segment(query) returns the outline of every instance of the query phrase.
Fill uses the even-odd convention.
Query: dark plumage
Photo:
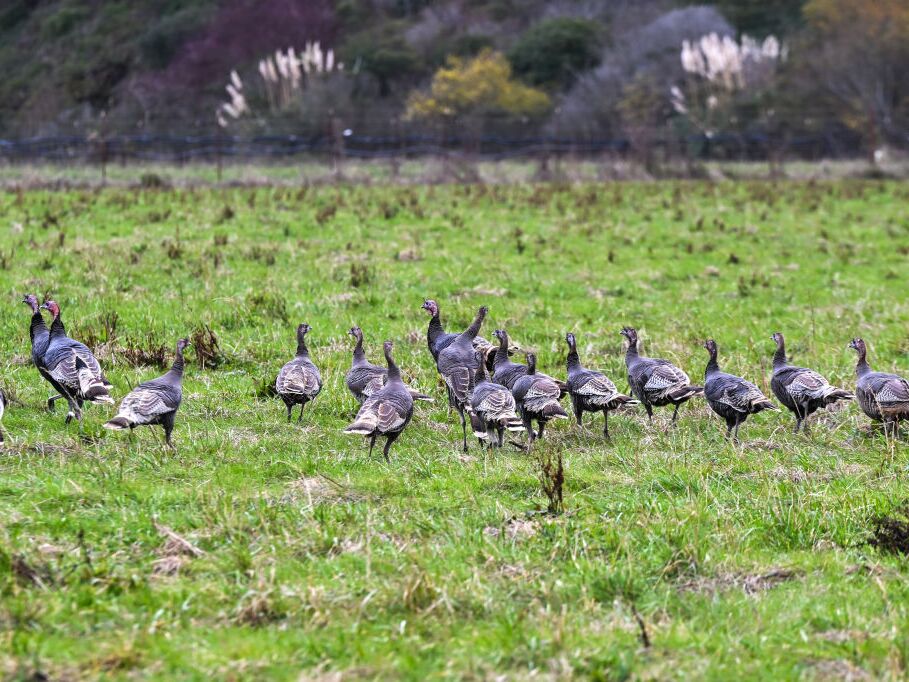
[[[726,437],[733,436],[734,442],[738,443],[738,431],[740,424],[744,423],[748,415],[755,414],[767,409],[778,410],[776,406],[753,384],[740,377],[720,371],[717,361],[717,346],[715,340],[709,339],[703,345],[710,355],[706,368],[704,394],[711,409],[726,421],[727,427]]]
[[[275,384],[276,392],[285,404],[287,409],[287,421],[290,422],[293,408],[297,404],[301,405],[298,422],[302,421],[303,411],[307,403],[315,399],[321,391],[322,385],[322,379],[319,370],[311,360],[305,341],[305,336],[312,328],[307,324],[300,324],[297,328],[297,349],[295,358],[284,365],[277,376]]]
[[[104,424],[105,428],[116,430],[132,429],[142,425],[161,425],[164,429],[166,444],[172,448],[171,435],[174,427],[175,415],[182,401],[182,382],[184,371],[184,351],[190,344],[188,339],[179,339],[176,345],[176,356],[170,370],[159,378],[140,384],[127,394],[121,402],[116,416]]]
[[[387,384],[364,401],[354,422],[343,430],[346,433],[362,435],[370,439],[370,456],[371,456],[377,436],[386,436],[386,441],[383,452],[385,459],[389,462],[389,451],[392,444],[404,430],[413,416],[413,400],[409,389],[402,381],[400,371],[392,358],[393,343],[387,340],[384,344],[384,351],[387,364]]]
[[[49,332],[39,308],[38,298],[33,294],[26,294],[22,301],[32,309],[32,315],[29,330],[31,345],[31,355],[34,363],[40,374],[57,392],[49,397],[47,401],[48,409],[53,409],[55,401],[63,397],[55,381],[43,366],[42,360],[49,344],[50,338]]]
[[[48,300],[40,307],[50,311],[54,319],[50,328],[48,345],[40,360],[40,368],[50,377],[53,385],[69,403],[69,412],[66,419],[67,424],[74,417],[81,422],[83,402],[104,403],[114,404],[108,390],[111,385],[104,376],[97,360],[89,349],[83,344],[68,337],[62,324],[59,305],[52,300]]]
[[[555,380],[543,374],[536,374],[536,356],[532,353],[527,353],[527,374],[516,381],[512,390],[513,395],[531,444],[537,438],[543,438],[545,423],[554,418],[568,418],[567,414],[559,403],[562,392]],[[537,420],[539,431],[535,433],[532,427],[532,420]]]
[[[858,353],[856,369],[857,380],[856,395],[858,403],[867,416],[875,421],[883,422],[885,433],[896,435],[900,421],[909,419],[909,381],[899,375],[873,371],[867,363],[865,342],[860,338],[854,338],[848,346]]]
[[[518,431],[525,430],[516,412],[516,403],[510,390],[504,386],[490,382],[487,369],[478,351],[476,355],[478,368],[475,385],[471,393],[470,404],[470,419],[474,434],[481,442],[485,442],[489,448],[503,446],[505,430]]]
[[[638,352],[638,338],[636,330],[626,326],[620,333],[627,339],[626,363],[629,384],[634,395],[644,406],[648,416],[652,422],[653,408],[671,404],[675,406],[672,418],[672,424],[676,424],[679,406],[694,396],[703,394],[704,387],[691,384],[690,379],[686,373],[666,360],[641,356]]]
[[[476,353],[473,347],[473,342],[477,335],[488,310],[484,305],[479,310],[474,320],[469,327],[439,353],[437,367],[446,384],[450,406],[457,410],[461,421],[463,434],[463,450],[468,451],[467,441],[465,411],[470,401],[470,390],[474,383],[478,365]]]
[[[784,336],[777,332],[771,337],[778,346],[773,358],[773,371],[771,381],[771,388],[777,399],[795,415],[796,421],[794,432],[798,432],[803,425],[807,433],[807,418],[816,411],[840,400],[850,400],[855,397],[849,392],[831,385],[824,377],[814,370],[789,365],[787,361]]]
[[[356,326],[350,329],[348,333],[356,339],[356,344],[353,351],[352,364],[345,377],[348,389],[361,405],[365,400],[383,387],[387,380],[387,369],[369,362],[363,349],[363,334],[361,329]],[[413,400],[433,401],[431,397],[409,388]]]
[[[440,313],[438,303],[431,299],[426,299],[421,307],[431,315],[427,333],[427,344],[433,359],[437,363],[441,351],[450,346],[459,335],[445,332],[440,319]],[[472,343],[473,347],[482,354],[488,369],[492,371],[494,361],[496,353],[496,347],[484,338],[477,336]]]
[[[507,332],[501,329],[497,329],[494,333],[500,344],[495,357],[493,381],[511,390],[518,379],[527,374],[527,366],[523,364],[512,362],[508,355],[509,339]]]
[[[567,364],[568,377],[567,386],[577,424],[581,426],[584,412],[602,412],[604,417],[603,435],[609,439],[608,416],[609,411],[627,405],[638,404],[638,401],[626,395],[619,393],[614,383],[602,373],[584,368],[581,364],[577,350],[575,335],[569,332],[565,337],[568,345]]]

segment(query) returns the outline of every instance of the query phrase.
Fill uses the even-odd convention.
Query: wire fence
[[[486,135],[478,137],[413,135],[368,135],[320,136],[274,135],[247,137],[216,135],[124,135],[107,137],[87,136],[63,136],[0,140],[0,160],[7,162],[84,162],[91,163],[142,162],[228,162],[232,160],[289,160],[299,157],[351,158],[355,159],[408,158],[428,156],[464,156],[484,160],[497,160],[569,155],[580,157],[607,155],[628,155],[640,151],[632,141],[623,138],[513,137]],[[776,138],[762,133],[676,136],[648,141],[647,153],[656,152],[666,157],[718,160],[759,160],[782,156],[804,159],[857,157],[862,154],[860,138],[851,132],[837,129],[818,133]]]

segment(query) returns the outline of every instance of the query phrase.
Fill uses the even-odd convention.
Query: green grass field
[[[829,184],[708,183],[157,191],[22,192],[0,195],[1,382],[13,400],[2,423],[8,439],[0,457],[0,676],[28,679],[133,678],[263,679],[458,678],[737,679],[903,679],[909,672],[909,568],[904,557],[872,542],[879,516],[901,518],[907,498],[907,442],[888,442],[853,405],[813,419],[811,436],[793,436],[791,414],[762,412],[743,426],[738,450],[722,438],[726,426],[698,399],[682,408],[680,427],[670,432],[665,408],[650,428],[641,410],[611,417],[612,443],[602,441],[598,416],[581,432],[563,420],[549,429],[538,453],[565,457],[565,513],[548,515],[535,459],[517,450],[460,453],[457,417],[449,414],[425,341],[424,296],[438,299],[448,329],[463,329],[481,303],[491,307],[483,335],[503,326],[521,347],[538,351],[542,371],[564,376],[565,331],[575,331],[584,364],[605,371],[626,389],[620,327],[637,325],[645,353],[677,361],[695,380],[703,377],[705,336],[717,338],[722,368],[753,380],[768,393],[773,330],[785,332],[791,358],[853,388],[852,336],[864,336],[873,368],[909,372],[909,185],[855,181]],[[101,429],[112,408],[87,407],[83,434],[43,407],[50,390],[30,362],[25,292],[32,291],[59,301],[70,335],[93,345],[120,398],[135,384],[163,371],[134,363],[207,324],[218,339],[222,356],[203,369],[192,349],[175,433],[176,453],[165,449],[160,429],[121,433]],[[356,408],[342,381],[350,360],[350,325],[363,327],[371,359],[378,362],[387,337],[411,382],[436,396],[435,404],[420,403],[390,462],[368,456],[362,439],[341,434]],[[283,404],[264,396],[264,388],[294,351],[294,325],[311,323],[309,343],[326,385],[300,425],[286,425]],[[167,535],[167,528],[192,544],[194,552]]]

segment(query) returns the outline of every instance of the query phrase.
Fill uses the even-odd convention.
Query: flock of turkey
[[[468,447],[467,422],[480,442],[491,448],[504,446],[506,431],[525,431],[529,448],[543,435],[547,421],[570,416],[560,403],[567,393],[576,422],[581,426],[584,412],[603,413],[603,435],[609,438],[608,417],[611,410],[641,404],[652,421],[653,407],[673,405],[672,424],[676,423],[680,405],[697,396],[704,396],[711,409],[727,422],[727,435],[737,443],[739,426],[752,414],[779,408],[752,383],[719,369],[716,342],[710,338],[703,344],[709,355],[703,386],[693,385],[685,372],[668,361],[639,355],[637,330],[627,326],[620,331],[627,341],[626,362],[628,383],[633,397],[620,393],[608,376],[582,366],[574,334],[567,333],[567,382],[537,371],[535,354],[526,353],[527,365],[513,362],[509,356],[513,350],[506,330],[495,330],[496,345],[478,335],[489,309],[481,306],[470,326],[459,335],[444,331],[437,302],[427,299],[422,306],[430,315],[426,343],[446,387],[449,405],[459,414],[465,452]],[[885,433],[895,435],[899,421],[909,418],[909,381],[897,375],[872,371],[867,362],[865,342],[857,337],[849,345],[858,353],[856,394],[833,386],[815,370],[788,364],[783,335],[775,332],[772,337],[776,344],[771,385],[775,397],[796,416],[795,432],[807,427],[806,419],[816,411],[838,401],[856,399],[867,417],[884,424]],[[114,404],[110,384],[89,347],[67,336],[58,304],[50,299],[39,305],[37,297],[31,293],[22,299],[31,309],[30,337],[33,363],[55,392],[47,401],[49,410],[59,398],[68,401],[67,424],[74,418],[81,422],[85,402]],[[390,447],[410,423],[416,400],[433,400],[405,384],[393,357],[393,342],[384,342],[385,368],[368,362],[363,347],[363,332],[355,326],[348,332],[356,341],[345,385],[361,405],[355,419],[343,432],[367,437],[371,454],[378,436],[386,437],[383,454],[388,461]],[[186,339],[179,339],[172,368],[161,377],[135,386],[122,400],[115,416],[103,425],[111,430],[129,430],[142,425],[162,425],[168,447],[181,399]],[[317,398],[323,386],[321,374],[309,355],[305,337],[312,328],[303,323],[297,327],[297,353],[278,373],[274,389],[286,406],[288,422],[295,406],[300,405],[299,422],[306,404]],[[0,391],[0,419],[7,399]],[[41,310],[51,313],[50,329],[46,324]]]

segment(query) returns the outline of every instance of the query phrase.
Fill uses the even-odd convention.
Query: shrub
[[[507,55],[516,74],[524,80],[534,85],[552,87],[568,87],[580,73],[599,64],[599,25],[593,21],[577,18],[563,17],[542,22],[526,31]]]
[[[413,93],[409,99],[406,115],[407,119],[449,120],[464,116],[532,117],[541,115],[549,109],[550,101],[545,93],[513,80],[509,63],[501,53],[484,49],[477,57],[467,60],[455,56],[449,57],[447,65],[439,69],[433,78],[429,92]]]

